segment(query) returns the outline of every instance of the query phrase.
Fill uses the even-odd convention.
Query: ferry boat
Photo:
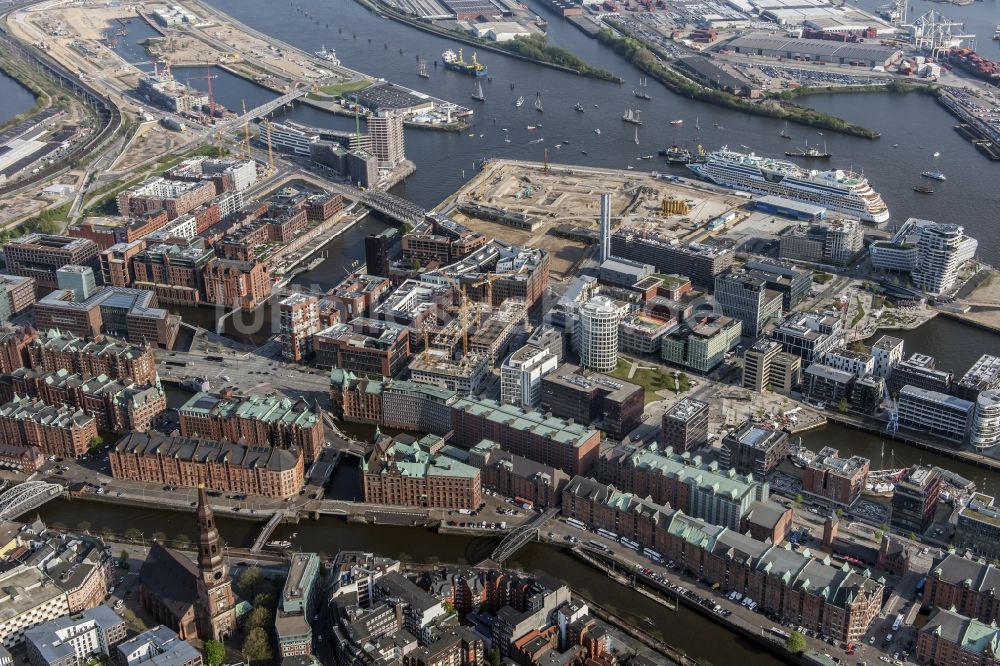
[[[291,547],[292,543],[286,540],[274,540],[276,541],[271,541],[266,544],[268,548],[277,549],[287,549]]]
[[[468,63],[464,61],[461,48],[457,53],[448,48],[441,56],[445,68],[465,74],[470,76],[483,77],[487,76],[488,69],[486,65],[477,62],[477,58],[475,53],[473,53],[472,62]]]
[[[335,49],[327,50],[323,44],[320,50],[315,52],[316,56],[331,63],[334,66],[338,66],[340,62],[336,55]]]
[[[759,194],[774,195],[819,206],[869,222],[882,223],[889,219],[889,211],[881,196],[872,189],[867,179],[861,174],[841,169],[822,171],[804,169],[791,162],[732,151],[725,147],[708,154],[703,161],[686,166],[702,178],[721,186]]]
[[[934,170],[932,171],[923,171],[921,174],[923,177],[936,180],[943,181],[947,180],[946,176],[940,171]]]

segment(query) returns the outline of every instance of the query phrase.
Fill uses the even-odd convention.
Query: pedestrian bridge
[[[21,515],[39,507],[62,492],[62,487],[58,485],[41,481],[29,481],[13,487],[0,494],[0,520],[12,520]]]
[[[537,537],[540,529],[549,519],[558,513],[558,509],[553,507],[548,509],[530,522],[520,526],[507,534],[494,550],[490,559],[501,565],[529,542]]]
[[[374,210],[403,224],[408,224],[415,227],[423,222],[426,212],[423,208],[407,200],[388,193],[376,190],[368,190],[362,198],[362,204]]]

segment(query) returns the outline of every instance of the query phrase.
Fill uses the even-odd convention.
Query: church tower
[[[235,600],[220,544],[219,534],[214,523],[214,514],[208,502],[206,490],[201,486],[199,493],[197,516],[199,527],[199,542],[198,563],[199,577],[197,583],[199,601],[198,612],[199,633],[203,640],[223,640],[232,635],[235,629]]]

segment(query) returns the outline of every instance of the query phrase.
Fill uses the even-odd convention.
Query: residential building
[[[374,601],[391,599],[397,606],[402,615],[402,625],[408,632],[419,640],[422,645],[433,643],[432,625],[434,621],[446,613],[442,603],[398,572],[387,572],[374,582]]]
[[[611,256],[653,265],[658,273],[683,275],[689,277],[693,283],[704,286],[711,286],[716,276],[729,268],[732,264],[734,253],[729,247],[696,243],[685,244],[677,243],[675,239],[656,230],[648,230],[633,226],[622,224],[613,234],[611,240]]]
[[[168,627],[160,625],[142,632],[117,646],[115,663],[121,666],[139,666],[146,663],[152,666],[202,666],[202,654],[190,644],[182,639]]]
[[[790,312],[805,298],[812,286],[812,271],[796,268],[792,266],[771,260],[756,260],[747,262],[744,267],[753,276],[763,279],[767,288],[782,294],[782,307],[785,312]]]
[[[910,275],[914,286],[929,294],[935,295],[947,292],[954,286],[958,271],[962,264],[974,257],[979,242],[965,235],[963,227],[958,224],[928,224],[921,229],[917,245],[918,263]]]
[[[394,438],[382,436],[361,463],[360,470],[363,501],[374,504],[476,511],[482,502],[480,469],[437,453],[443,443],[438,436],[429,435],[417,441],[411,436],[401,435]]]
[[[135,345],[109,336],[102,336],[92,339],[85,339],[68,332],[50,329],[31,340],[25,349],[30,367],[38,371],[55,372],[64,368],[70,372],[93,376],[104,375],[119,381],[138,384],[150,384],[156,380],[156,360],[151,347]],[[11,374],[13,369],[5,371]]]
[[[804,366],[822,360],[826,353],[838,346],[842,329],[842,322],[839,316],[823,313],[792,313],[772,332],[772,338],[782,344],[784,351],[800,357]]]
[[[958,514],[954,544],[958,548],[970,549],[977,555],[991,561],[1000,560],[1000,508],[995,503],[994,497],[976,492],[959,510]]]
[[[927,609],[942,608],[953,608],[959,613],[987,624],[1000,623],[1000,596],[997,592],[1000,588],[1000,570],[994,565],[967,555],[949,553],[941,560],[933,563],[927,575],[922,600],[923,607]]]
[[[918,631],[916,645],[915,656],[920,663],[941,666],[994,666],[997,662],[997,657],[1000,652],[1000,631],[995,624],[987,624],[973,618],[966,617],[951,609],[937,608]]]
[[[65,592],[53,582],[41,568],[17,564],[0,573],[0,643],[5,649],[23,644],[26,630],[45,622],[61,617],[69,613],[69,609]]]
[[[936,369],[936,359],[929,355],[914,353],[909,358],[894,365],[888,379],[888,389],[892,395],[898,395],[904,386],[912,386],[942,393],[949,393],[952,387],[953,373],[949,371]]]
[[[387,163],[390,169],[405,160],[405,150],[403,120],[403,116],[395,111],[385,110],[378,110],[367,118],[369,149],[381,163]]]
[[[128,218],[139,217],[148,212],[163,209],[167,214],[167,219],[171,220],[209,201],[217,194],[215,186],[212,182],[198,181],[191,182],[170,180],[160,177],[152,177],[117,194],[118,215]],[[146,233],[151,233],[156,228],[150,228]]]
[[[571,364],[565,364],[541,378],[540,399],[541,409],[559,417],[576,421],[582,424],[593,424],[613,437],[623,439],[640,424],[644,406],[644,390],[641,386],[600,374],[582,375],[579,367]]]
[[[933,521],[943,481],[940,471],[935,468],[915,466],[905,472],[902,478],[896,483],[891,502],[891,516],[890,523],[893,528],[905,532],[911,532],[921,535],[925,532]]]
[[[536,507],[544,508],[558,505],[564,485],[568,482],[570,477],[561,470],[503,450],[499,443],[489,440],[482,440],[469,450],[468,464],[480,470],[482,486],[502,495],[513,498],[521,503],[527,502]]]
[[[4,442],[10,445],[21,447],[36,447],[46,455],[73,458],[79,457],[87,453],[91,441],[98,436],[97,422],[95,418],[81,410],[63,406],[50,406],[41,400],[16,396],[13,400],[0,407],[0,433]]]
[[[115,478],[195,488],[202,486],[223,492],[281,498],[297,495],[304,483],[304,465],[301,451],[292,451],[266,446],[253,446],[208,440],[164,435],[155,432],[133,433],[123,436],[109,451],[111,475]]]
[[[857,501],[864,489],[870,468],[870,460],[856,455],[849,458],[839,458],[839,451],[831,447],[824,446],[803,470],[802,487],[803,493],[842,507],[850,507]]]
[[[928,434],[945,439],[960,445],[966,440],[972,421],[975,404],[950,395],[908,385],[900,389],[897,405],[899,426]]]
[[[213,183],[218,194],[230,191],[243,191],[252,186],[257,180],[257,165],[254,160],[234,159],[218,159],[201,156],[197,156],[186,160],[164,172],[164,177],[172,181],[181,181],[190,182],[209,181]]]
[[[7,318],[25,311],[35,303],[35,280],[29,277],[0,274],[0,301],[6,296],[6,302]]]
[[[215,251],[200,239],[186,246],[172,243],[160,243],[150,244],[142,251],[134,254],[130,261],[130,271],[132,276],[130,286],[154,292],[160,301],[184,305],[197,305],[203,302],[206,293],[205,274],[207,267],[215,257]],[[107,252],[114,252],[113,248]]]
[[[611,372],[617,367],[618,355],[618,325],[624,313],[624,305],[605,297],[594,297],[583,304],[580,308],[573,335],[574,346],[579,356],[583,367],[599,372]]]
[[[192,396],[179,410],[180,434],[185,437],[195,437],[244,443],[252,446],[302,450],[306,460],[316,460],[323,446],[325,437],[321,408],[317,405],[311,405],[304,399],[293,400],[275,395],[236,396],[228,387],[218,395],[200,392]]]
[[[439,386],[460,393],[477,393],[490,374],[490,369],[485,356],[472,351],[456,360],[439,353],[426,353],[414,355],[409,365],[410,380],[414,382]]]
[[[821,361],[824,365],[859,376],[874,373],[875,363],[873,355],[861,351],[857,351],[843,347],[836,347],[825,354]]]
[[[389,269],[394,245],[399,234],[398,230],[390,227],[379,233],[366,236],[365,243],[366,273],[371,276],[389,277]]]
[[[372,274],[352,274],[323,296],[323,300],[320,305],[322,309],[327,303],[331,303],[339,314],[339,321],[349,322],[357,318],[371,317],[372,310],[390,293],[391,283],[387,278]],[[325,324],[329,326],[335,322]]]
[[[766,337],[761,337],[754,342],[744,353],[742,376],[742,387],[759,393],[765,390],[772,390],[771,369],[774,358],[783,351],[781,344]]]
[[[279,336],[281,341],[283,358],[294,363],[299,363],[312,356],[312,347],[313,337],[320,329],[320,322],[318,300],[315,296],[298,293],[287,297],[279,301]]]
[[[768,500],[769,490],[767,483],[756,483],[750,475],[741,476],[732,470],[720,471],[715,463],[703,464],[700,456],[681,455],[668,448],[661,451],[655,446],[636,450],[624,445],[604,451],[598,461],[595,475],[597,479],[618,489],[672,508],[711,524],[724,526],[738,531],[753,502]]]
[[[36,233],[30,233],[7,241],[3,248],[6,262],[6,270],[11,274],[24,277],[32,278],[39,287],[54,288],[58,286],[56,271],[66,265],[85,265],[99,270],[99,256],[100,249],[95,242],[87,239]]]
[[[805,369],[802,380],[804,388],[803,394],[811,400],[823,403],[832,407],[837,405],[842,400],[846,402],[851,392],[855,379],[854,374],[819,363],[814,362]]]
[[[557,368],[560,359],[548,349],[529,344],[522,347],[507,357],[501,367],[501,401],[528,409],[537,405],[541,395],[541,381],[543,376]]]
[[[17,555],[17,562],[43,569],[51,580],[65,593],[68,613],[77,614],[101,605],[114,585],[115,575],[113,571],[114,559],[107,544],[100,537],[48,529],[39,520],[29,525],[21,526],[16,537],[24,547]]]
[[[748,421],[725,436],[722,441],[722,447],[719,457],[720,466],[726,469],[734,469],[740,475],[752,474],[757,481],[763,481],[784,458],[787,453],[789,445],[788,435],[780,430],[768,428]]]
[[[743,269],[731,269],[726,272],[716,276],[714,294],[717,303],[725,315],[739,320],[742,324],[742,336],[755,339],[762,333],[765,326],[770,320],[781,317],[783,300],[781,294],[768,288],[765,279],[754,275]]]
[[[158,301],[154,293],[138,289],[111,287],[104,287],[85,301],[79,302],[74,301],[72,292],[65,290],[56,290],[39,300],[35,307],[35,318],[39,330],[56,329],[82,337],[97,337],[101,333],[124,338],[134,344],[144,345],[148,344],[165,349],[171,349],[179,331],[180,317],[157,307]]]
[[[779,240],[779,253],[781,258],[813,263],[843,266],[851,262],[863,248],[863,227],[858,220],[851,218],[815,221],[807,225],[791,226],[781,232]]]
[[[456,400],[451,408],[451,428],[454,432],[454,444],[469,448],[486,439],[498,442],[505,450],[562,470],[570,474],[586,473],[596,461],[601,437],[598,431],[589,429],[578,423],[572,423],[534,411],[529,412],[512,405],[504,405],[492,400],[468,396]]]
[[[904,359],[904,341],[898,338],[886,335],[882,335],[872,347],[872,352],[874,363],[873,374],[883,379],[888,379],[894,367]]]
[[[211,304],[246,310],[253,310],[270,297],[272,290],[272,282],[268,262],[230,260],[215,257],[206,264],[203,276],[206,300]]]
[[[352,372],[388,377],[395,376],[404,368],[410,357],[409,333],[406,326],[391,322],[364,318],[356,318],[347,323],[335,324],[314,334],[313,346],[317,366],[337,368]]]
[[[725,527],[711,525],[675,510],[618,490],[592,479],[577,476],[564,488],[561,512],[564,517],[580,520],[590,527],[610,530],[660,554],[709,585],[737,591],[756,600],[764,612],[795,619],[796,623],[840,641],[857,642],[867,633],[881,610],[884,584],[850,568],[833,566],[804,553],[757,540]]]
[[[663,413],[661,420],[661,432],[659,441],[662,448],[668,448],[677,453],[681,454],[698,449],[708,444],[709,407],[708,403],[689,397],[684,397]]]
[[[959,397],[971,401],[975,401],[981,391],[1000,389],[1000,357],[984,353],[970,368],[954,387],[954,392]]]
[[[116,646],[126,638],[126,625],[124,620],[108,606],[102,604],[71,616],[67,615],[41,623],[25,631],[24,636],[29,658],[33,666],[74,666],[87,663],[93,658],[102,656],[109,657],[113,655]]]
[[[970,443],[978,450],[983,451],[991,448],[1000,442],[1000,389],[989,389],[980,392],[976,400],[974,413],[969,436]]]
[[[738,320],[718,314],[711,314],[700,320],[687,322],[676,331],[663,337],[661,343],[661,358],[665,361],[705,374],[710,372],[724,361],[725,355],[739,343],[743,324]]]
[[[880,377],[870,374],[855,378],[848,402],[849,409],[866,414],[874,414],[881,407],[886,390],[886,382]]]

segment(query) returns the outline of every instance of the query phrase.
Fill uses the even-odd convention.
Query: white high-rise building
[[[536,406],[540,396],[540,385],[542,377],[559,366],[559,358],[547,349],[539,348],[532,345],[525,345],[507,357],[501,368],[501,401],[524,408]]]
[[[601,296],[596,296],[587,301],[580,307],[574,330],[574,343],[582,366],[598,372],[610,372],[616,369],[618,357],[618,325],[627,308],[624,304],[620,304],[609,298]]]
[[[879,339],[872,347],[872,354],[874,361],[874,366],[872,374],[883,379],[888,379],[890,373],[893,367],[903,360],[904,348],[904,340],[887,335],[883,335]]]
[[[394,166],[405,160],[404,129],[402,115],[389,111],[379,111],[369,117],[367,121],[369,145],[370,150],[380,162],[387,162]]]
[[[57,283],[60,289],[67,289],[73,292],[75,301],[79,302],[87,299],[96,292],[97,288],[93,267],[88,266],[68,264],[56,270]]]
[[[963,227],[953,224],[932,223],[922,226],[917,244],[918,256],[918,266],[910,273],[913,285],[929,294],[940,294],[946,292],[953,286],[960,266],[974,257],[978,244],[976,240],[965,235]]]
[[[977,399],[972,425],[970,432],[970,443],[978,449],[986,449],[1000,443],[1000,388],[981,391]]]

